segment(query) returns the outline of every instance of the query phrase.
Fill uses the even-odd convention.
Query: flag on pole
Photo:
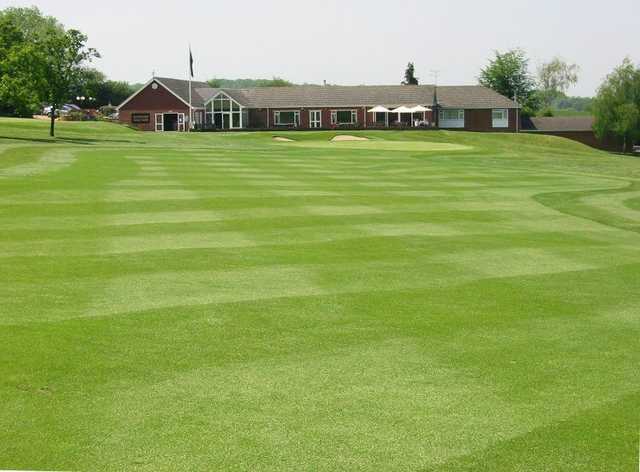
[[[194,62],[192,54],[191,48],[189,45],[189,55],[190,73],[190,77],[192,78],[194,77],[194,73],[193,66]]]
[[[194,128],[193,118],[192,97],[192,87],[191,80],[194,76],[193,65],[194,62],[190,44],[189,45],[189,75],[188,79],[189,95],[189,108],[188,129],[189,131]]]

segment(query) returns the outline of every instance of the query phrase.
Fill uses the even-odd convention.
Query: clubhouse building
[[[484,86],[437,86],[429,85],[353,86],[313,85],[241,89],[211,88],[207,83],[167,78],[154,77],[118,106],[120,121],[143,130],[154,131],[185,131],[189,129],[189,119],[193,116],[193,129],[210,130],[280,129],[336,129],[399,128],[421,127],[475,131],[518,131],[518,104]]]

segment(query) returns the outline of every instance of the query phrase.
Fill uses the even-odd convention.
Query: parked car
[[[70,112],[77,111],[83,111],[80,107],[74,104],[64,104],[56,110],[56,116],[64,116]],[[51,116],[51,106],[46,106],[48,107],[44,107],[43,112],[44,115]]]

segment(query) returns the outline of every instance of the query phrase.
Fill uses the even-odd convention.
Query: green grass
[[[273,142],[274,133],[174,134],[141,133],[113,124],[60,123],[56,140],[47,139],[47,122],[2,119],[0,129],[0,469],[65,470],[480,471],[624,471],[637,469],[640,349],[640,160],[598,152],[570,141],[544,136],[447,132],[348,132],[372,138],[364,143],[328,143],[334,132],[278,133],[296,140],[290,143]]]

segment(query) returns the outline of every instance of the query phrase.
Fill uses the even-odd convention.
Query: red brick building
[[[319,129],[429,127],[475,131],[517,131],[518,105],[509,99],[483,86],[437,86],[430,85],[366,86],[314,86],[269,87],[246,89],[225,89],[211,88],[205,83],[166,78],[153,78],[118,107],[120,121],[144,130],[157,131],[185,131],[191,125],[198,129]]]

